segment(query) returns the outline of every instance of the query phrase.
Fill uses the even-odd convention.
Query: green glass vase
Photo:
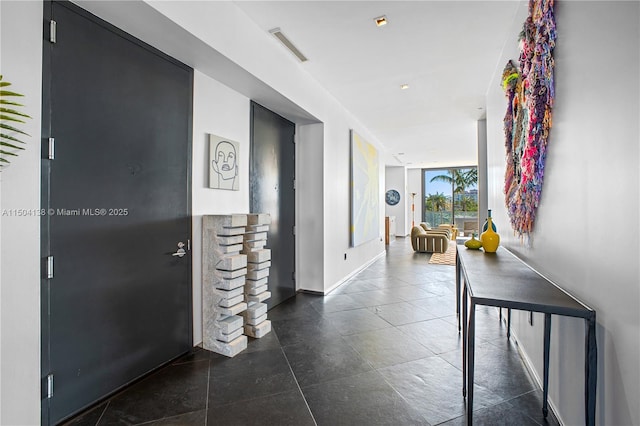
[[[472,237],[464,243],[465,247],[476,250],[480,249],[482,247],[482,243],[479,240],[475,239],[475,235],[472,234]]]

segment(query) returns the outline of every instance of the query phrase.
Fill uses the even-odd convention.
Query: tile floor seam
[[[234,405],[238,403],[242,403],[254,401],[258,400],[263,398],[276,396],[284,394],[291,392],[291,390],[285,390],[280,392],[270,393],[254,397],[245,399],[236,399],[232,401],[217,405],[212,405],[210,409],[225,407],[225,406]]]
[[[100,416],[96,422],[96,426],[98,426],[111,402],[110,398],[105,405],[104,409],[103,409],[101,414],[100,415]]]
[[[376,369],[375,371],[379,374],[387,385],[409,406],[412,407],[412,405],[409,400],[406,399],[403,394],[387,380],[385,376]],[[433,426],[428,420],[424,414],[420,413],[418,414],[423,418],[426,423],[426,425]],[[448,419],[447,421],[451,420],[452,419]],[[411,361],[406,361],[409,362],[413,362]],[[395,365],[399,365],[401,364],[397,364]]]
[[[141,423],[136,423],[131,426],[141,426],[153,424],[159,421],[169,420],[172,419],[176,418],[181,417],[188,414],[196,413],[203,410],[196,410],[188,412],[187,412],[170,416],[162,417],[163,418],[149,420]],[[206,422],[205,421],[205,426],[206,426]]]
[[[205,418],[204,425],[202,426],[207,426],[208,422],[209,400],[209,395],[211,380],[211,372],[212,368],[211,364],[211,360],[209,357],[208,363],[209,361],[209,365],[207,375],[207,388],[205,396],[206,396],[205,407]]]
[[[353,349],[359,357],[365,361],[373,371],[377,371],[377,368],[353,345],[349,342],[351,341],[346,341],[347,345]]]
[[[311,417],[314,423],[314,425],[318,426],[317,422],[313,413],[309,405],[306,397],[304,393],[301,388],[294,371],[293,370],[286,353],[281,344],[280,349],[283,355],[284,356],[297,388],[301,395]]]

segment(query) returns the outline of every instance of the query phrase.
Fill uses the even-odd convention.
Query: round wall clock
[[[392,206],[398,204],[400,200],[400,196],[399,192],[393,189],[386,191],[386,195],[385,199],[387,204]]]

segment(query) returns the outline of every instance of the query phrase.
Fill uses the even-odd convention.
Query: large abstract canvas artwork
[[[378,238],[380,233],[380,203],[379,180],[379,161],[377,149],[352,130],[350,134],[351,138],[351,246],[355,247],[365,242]]]

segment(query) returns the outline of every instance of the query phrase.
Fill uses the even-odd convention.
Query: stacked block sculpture
[[[268,276],[271,263],[271,250],[264,248],[267,240],[267,233],[271,219],[269,214],[249,214],[247,218],[247,224],[242,253],[247,256],[247,274],[245,288],[245,300],[248,306],[243,315],[245,320],[244,333],[249,336],[259,339],[271,331],[271,323],[267,318],[267,306],[264,302],[272,295],[267,289]]]
[[[209,215],[203,217],[203,275],[202,279],[203,321],[203,348],[230,357],[235,355],[247,348],[247,337],[243,335],[244,327],[243,317],[239,315],[247,310],[247,304],[244,300],[245,280],[247,273],[247,255],[241,253],[243,247],[245,228],[247,221],[247,215]],[[255,308],[252,313],[258,313]]]

